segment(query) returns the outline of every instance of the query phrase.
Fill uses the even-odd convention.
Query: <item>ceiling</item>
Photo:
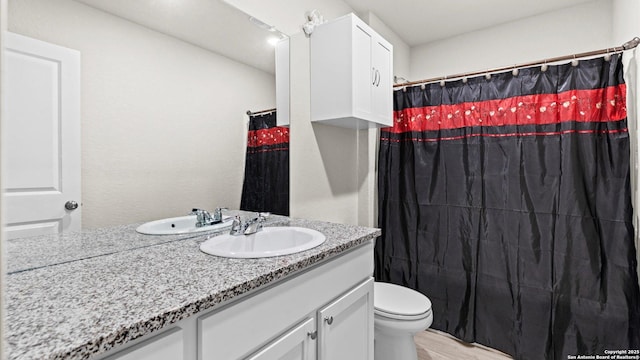
[[[342,10],[350,7],[357,13],[364,14],[370,11],[379,18],[411,47],[496,25],[594,0],[375,0],[269,0],[244,0],[239,2],[247,2],[269,8],[271,13],[283,13],[291,17],[292,29],[298,29],[303,22],[305,12],[315,9],[332,8]],[[248,15],[221,0],[75,0],[85,4],[217,53],[274,74],[274,48],[265,41],[277,33],[271,33],[251,23]]]
[[[378,17],[410,46],[414,46],[512,21],[594,0],[393,0],[343,0],[359,13],[370,11]]]
[[[275,51],[274,46],[268,43],[267,39],[279,35],[261,28],[251,23],[248,16],[235,8],[219,0],[75,0],[90,6],[192,44],[217,53],[240,62],[271,73],[275,72]]]

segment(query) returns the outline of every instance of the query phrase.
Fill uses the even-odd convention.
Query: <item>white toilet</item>
[[[433,317],[431,309],[431,301],[424,295],[414,290],[394,284],[374,282],[374,360],[417,360],[417,353],[413,337],[418,332],[427,329],[433,323]]]

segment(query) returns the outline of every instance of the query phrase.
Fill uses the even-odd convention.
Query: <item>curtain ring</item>
[[[579,62],[576,58],[576,57],[575,53],[573,56],[573,60],[571,61],[571,65],[574,67],[578,66]]]
[[[443,87],[447,84],[446,83],[447,76],[443,76],[445,77],[440,81],[440,86]]]
[[[604,56],[604,60],[607,61],[607,62],[611,60],[610,48],[607,48],[607,52]]]
[[[425,84],[421,84],[421,90],[425,90],[426,89],[426,85]]]
[[[490,80],[491,79],[491,75],[488,71],[485,75],[485,79],[488,80]]]
[[[512,72],[512,74],[514,77],[518,76],[519,72],[519,69],[515,67],[517,66],[514,64]]]
[[[546,72],[548,69],[547,61],[545,58],[543,65],[541,66],[541,70],[542,72]]]
[[[467,77],[463,77],[462,80],[462,82],[466,84],[468,82],[468,78]]]

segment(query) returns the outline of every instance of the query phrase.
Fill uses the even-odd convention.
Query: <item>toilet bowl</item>
[[[394,284],[374,282],[374,360],[417,360],[417,353],[413,337],[418,332],[427,329],[433,322],[430,300],[422,294],[414,290]]]

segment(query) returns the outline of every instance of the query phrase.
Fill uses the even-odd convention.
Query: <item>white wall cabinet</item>
[[[310,44],[311,110],[311,121],[357,129],[392,126],[393,122],[393,50],[392,45],[378,34],[354,14],[350,14],[318,26],[311,35]]]

